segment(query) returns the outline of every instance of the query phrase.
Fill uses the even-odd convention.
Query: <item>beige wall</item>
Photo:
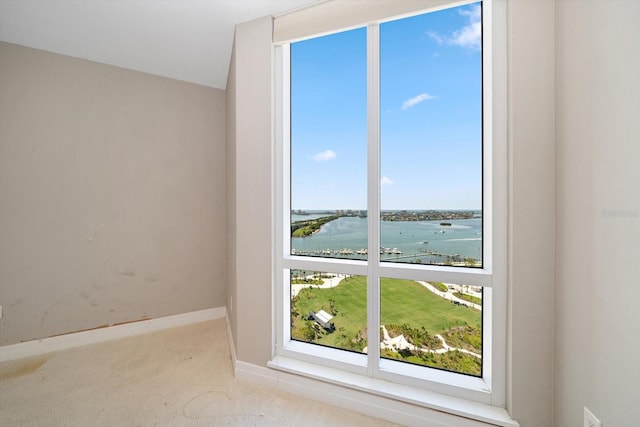
[[[231,57],[226,89],[226,212],[227,224],[226,243],[227,247],[226,251],[227,269],[228,274],[227,281],[227,297],[226,306],[232,337],[237,337],[237,318],[235,306],[237,302],[237,272],[236,215],[237,211],[236,204],[236,91],[235,41]]]
[[[552,426],[552,420],[554,288],[554,220],[555,216],[554,195],[555,180],[554,109],[554,2],[544,0],[520,0],[509,3],[508,25],[509,159],[510,176],[509,189],[509,231],[510,333],[511,341],[509,347],[512,363],[510,374],[511,401],[509,406],[512,416],[524,426]]]
[[[640,318],[638,305],[640,301],[640,114],[640,29],[637,20],[640,15],[640,1],[602,1],[583,2],[559,1],[556,7],[556,56],[557,236],[555,392],[555,426],[582,426],[583,407],[587,406],[603,422],[603,426],[632,427],[640,423]]]
[[[272,321],[273,317],[272,302],[272,199],[272,101],[271,92],[272,76],[271,72],[272,52],[271,38],[272,26],[271,16],[238,25],[236,29],[233,67],[236,77],[229,77],[234,84],[235,96],[230,94],[231,106],[235,105],[235,135],[229,134],[230,150],[234,151],[235,162],[229,167],[230,175],[229,182],[235,182],[233,197],[237,205],[229,208],[234,217],[229,220],[235,230],[235,250],[231,257],[236,262],[229,274],[235,276],[231,281],[235,295],[233,325],[237,330],[234,338],[238,360],[264,366],[272,356]]]
[[[225,95],[223,91],[9,44],[0,43],[0,302],[4,310],[0,325],[0,344],[8,344],[117,323],[158,317],[225,305]]]

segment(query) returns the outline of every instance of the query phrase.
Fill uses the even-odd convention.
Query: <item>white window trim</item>
[[[268,365],[273,368],[408,401],[443,411],[446,405],[434,403],[433,393],[470,401],[471,408],[478,408],[477,403],[498,409],[506,406],[506,379],[507,367],[506,338],[507,324],[507,121],[506,0],[485,0],[483,7],[483,109],[484,113],[483,182],[483,216],[492,220],[484,220],[484,260],[482,269],[470,269],[432,266],[426,271],[420,266],[379,264],[376,255],[367,261],[351,261],[291,256],[288,224],[290,176],[282,171],[290,170],[289,116],[285,102],[290,96],[288,77],[284,71],[289,69],[288,44],[274,45],[274,93],[275,201],[274,208],[275,264],[274,268],[275,322],[274,358]],[[368,356],[291,340],[287,321],[290,302],[290,287],[283,271],[291,268],[364,275],[371,277],[393,277],[424,280],[432,275],[435,280],[484,286],[485,290],[483,317],[483,348],[491,366],[483,365],[483,379],[406,364],[401,368],[388,369],[394,362],[379,358],[379,346],[371,346]],[[379,97],[375,97],[376,105],[368,107],[368,162],[376,166],[368,168],[368,180],[375,185],[368,185],[368,224],[374,235],[368,242],[369,254],[377,254],[379,235],[379,164],[379,144],[375,137],[379,123],[378,107]],[[414,400],[388,390],[389,382],[397,382],[392,388],[415,388],[417,395],[432,397]],[[379,320],[377,316],[368,316],[369,342],[377,342]],[[368,66],[368,73],[375,73],[368,80],[368,90],[377,92],[377,66]],[[378,63],[378,50],[369,42],[368,62]],[[377,36],[378,26],[369,26],[367,38]],[[368,299],[378,291],[378,286],[368,286]],[[463,415],[473,418],[474,410],[465,410]],[[470,2],[455,1],[450,7]],[[452,407],[446,412],[457,413]],[[398,375],[398,371],[404,372],[406,376]]]

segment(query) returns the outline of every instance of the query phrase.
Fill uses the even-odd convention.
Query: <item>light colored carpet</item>
[[[322,426],[393,426],[388,422],[314,401],[234,379],[224,321],[216,320],[132,337],[0,364],[0,426],[17,426]]]

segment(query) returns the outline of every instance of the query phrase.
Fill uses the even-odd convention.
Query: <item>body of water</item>
[[[469,258],[480,261],[482,257],[482,218],[471,218],[473,219],[437,221],[381,221],[381,235],[382,259],[403,262],[420,262],[426,264],[460,263]],[[367,255],[361,252],[367,248],[367,218],[349,217],[342,217],[324,225],[318,232],[311,236],[303,238],[292,238],[291,246],[296,254],[358,259],[366,259]],[[294,216],[293,221],[327,215]],[[441,225],[442,221],[452,225]]]

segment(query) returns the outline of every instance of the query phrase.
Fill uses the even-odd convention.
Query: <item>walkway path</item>
[[[323,288],[321,289],[331,288],[335,287],[339,285],[341,281],[347,277],[346,275],[338,275],[331,278],[323,278],[323,285],[313,284],[291,284],[291,298],[295,297],[301,289],[308,288]],[[312,278],[312,276],[308,276],[308,278]]]
[[[429,283],[424,281],[416,281],[420,284],[435,294],[441,297],[451,301],[456,302],[461,305],[464,305],[482,311],[482,306],[459,298],[454,295],[451,289],[450,284],[446,284],[448,288],[448,292],[443,292],[439,290]]]
[[[441,341],[443,348],[435,350],[421,348],[410,343],[401,335],[391,338],[385,326],[381,326],[383,333],[383,341],[380,343],[381,349],[388,349],[394,351],[407,349],[413,351],[420,351],[441,354],[450,351],[458,351],[482,359],[481,355],[468,350],[449,346],[440,334],[434,335]],[[366,349],[364,351],[366,354]]]

